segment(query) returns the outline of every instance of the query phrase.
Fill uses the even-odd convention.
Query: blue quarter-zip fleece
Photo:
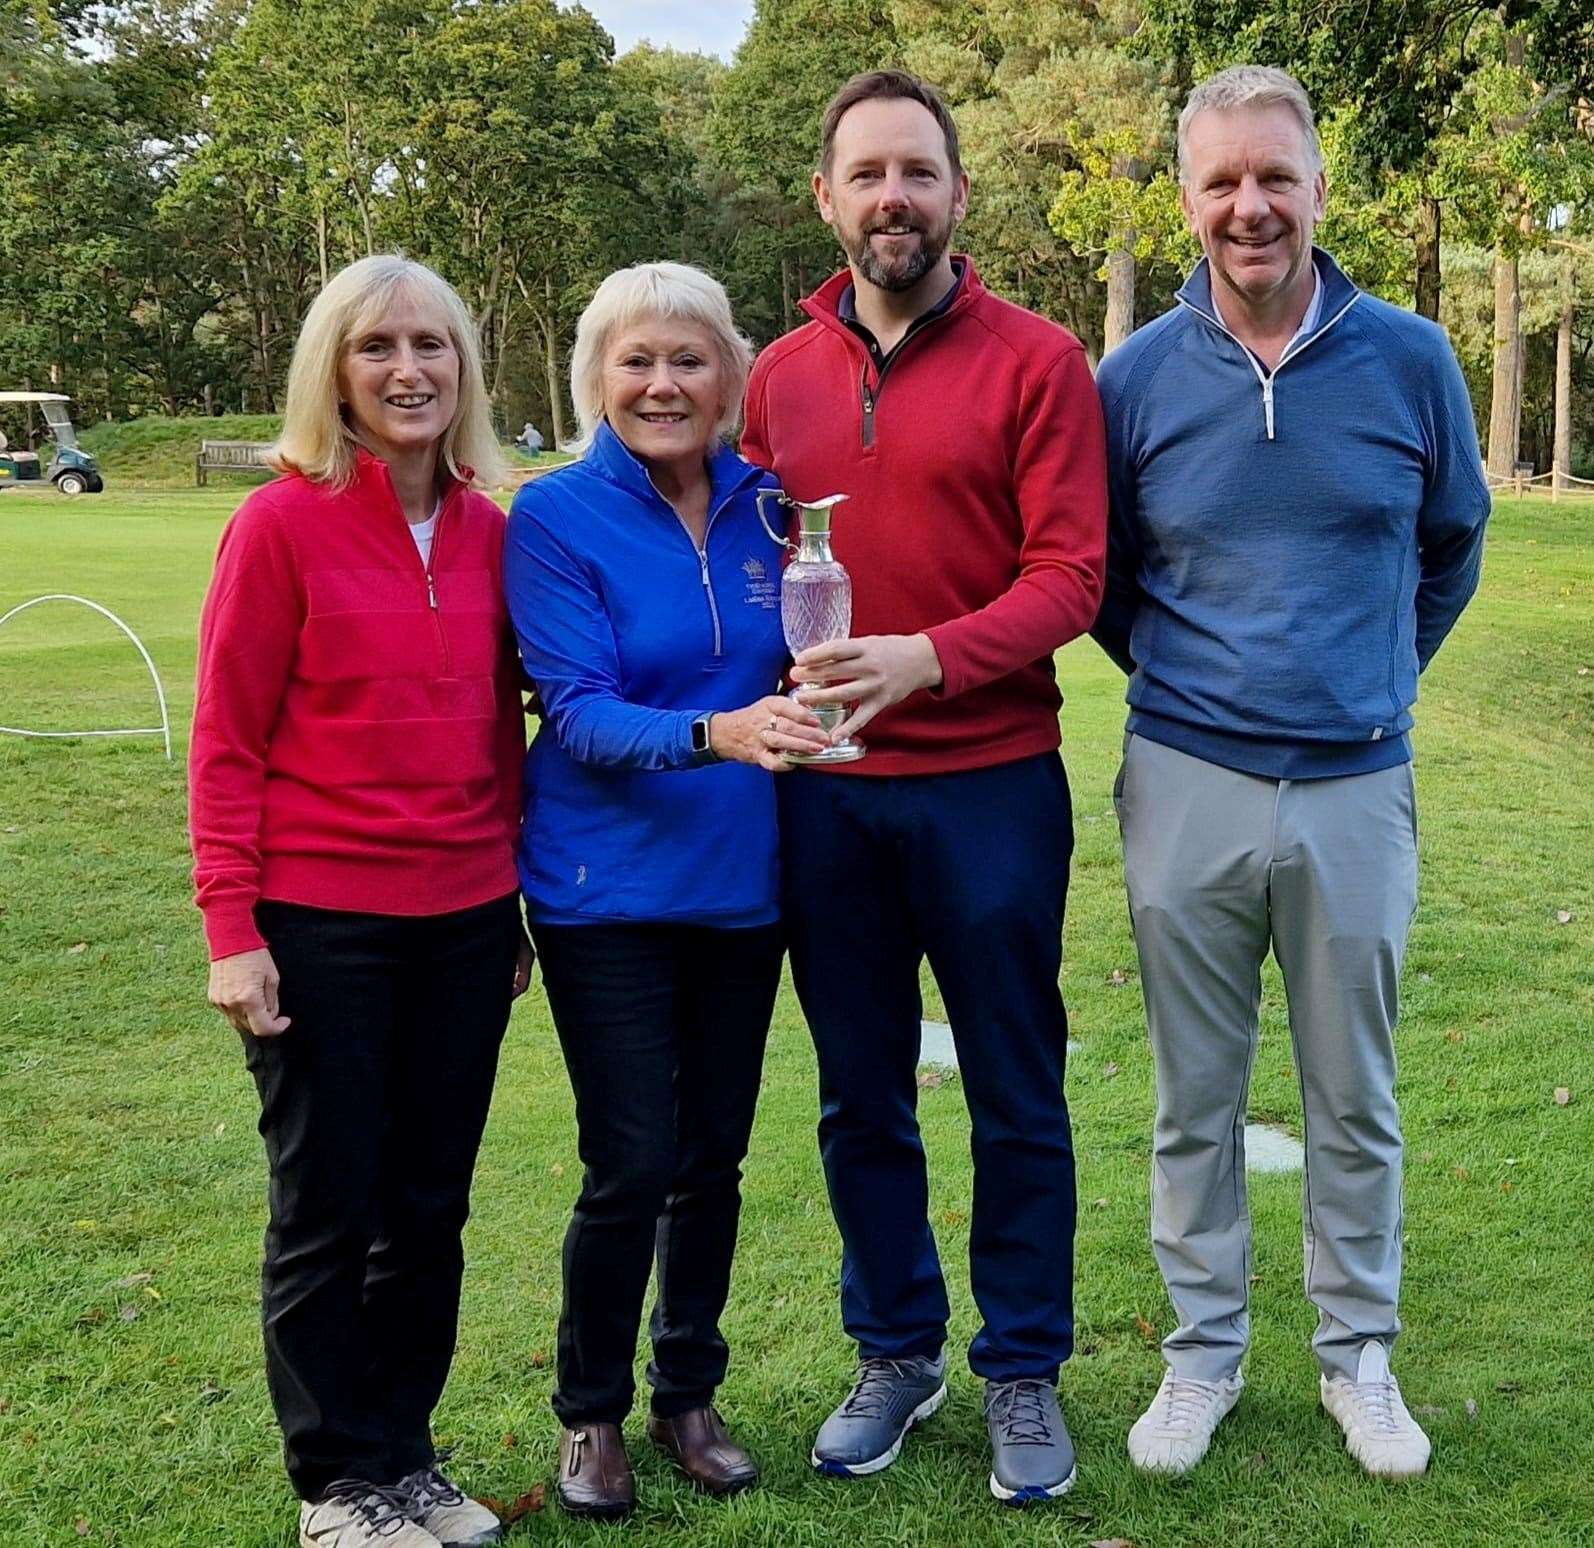
[[[1094,636],[1129,673],[1130,731],[1220,765],[1275,778],[1325,777],[1366,772],[1408,760],[1418,679],[1477,586],[1489,503],[1466,386],[1445,334],[1431,322],[1359,291],[1324,251],[1316,250],[1325,295],[1318,327],[1293,343],[1271,374],[1224,326],[1212,303],[1208,266],[1203,259],[1168,313],[1140,330],[1102,362],[1097,378],[1107,421],[1110,510],[1107,594]]]
[[[754,491],[775,481],[724,447],[709,459],[712,491],[706,540],[701,555],[682,521],[652,483],[645,468],[605,422],[584,459],[521,488],[510,511],[503,568],[509,606],[525,668],[537,684],[546,712],[525,765],[525,815],[517,864],[531,919],[543,923],[661,922],[739,927],[771,923],[778,917],[776,825],[772,774],[729,761],[699,767],[691,748],[691,722],[706,712],[735,710],[777,689],[786,657],[778,608],[782,554],[758,521]]]

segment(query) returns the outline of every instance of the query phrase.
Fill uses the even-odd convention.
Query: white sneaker
[[[1343,1428],[1348,1451],[1371,1476],[1395,1479],[1421,1475],[1427,1468],[1432,1449],[1428,1438],[1407,1409],[1389,1365],[1387,1348],[1376,1339],[1361,1346],[1356,1379],[1320,1377],[1321,1403]]]
[[[412,1497],[414,1518],[446,1548],[482,1548],[502,1541],[502,1525],[492,1511],[467,1496],[435,1465],[405,1476],[400,1485]]]
[[[300,1548],[441,1548],[437,1539],[413,1520],[410,1494],[402,1488],[377,1486],[361,1480],[340,1480],[329,1486],[321,1500],[302,1504],[299,1523]]]
[[[1166,1371],[1154,1400],[1129,1432],[1127,1447],[1132,1464],[1144,1471],[1175,1475],[1189,1472],[1205,1455],[1217,1425],[1236,1404],[1245,1383],[1240,1372],[1217,1384],[1178,1377],[1171,1369]]]

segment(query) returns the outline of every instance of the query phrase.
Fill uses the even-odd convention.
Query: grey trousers
[[[1394,1091],[1398,977],[1417,895],[1416,810],[1411,765],[1343,778],[1283,782],[1239,773],[1130,735],[1115,797],[1124,841],[1126,880],[1156,1068],[1152,1225],[1153,1250],[1181,1325],[1162,1344],[1167,1363],[1180,1376],[1215,1383],[1237,1371],[1248,1344],[1251,1241],[1243,1154],[1247,1091],[1257,1043],[1262,964],[1271,946],[1282,971],[1303,1106],[1305,1161],[1303,1212],[1306,1292],[1321,1314],[1313,1347],[1326,1374],[1353,1376],[1362,1343],[1395,1340],[1401,1264],[1402,1140]]]

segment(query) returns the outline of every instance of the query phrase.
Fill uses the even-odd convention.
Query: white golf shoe
[[[1431,1442],[1407,1409],[1389,1365],[1387,1347],[1374,1339],[1362,1345],[1355,1379],[1320,1377],[1321,1402],[1343,1429],[1349,1454],[1372,1476],[1393,1479],[1419,1476],[1426,1470],[1431,1454]]]
[[[1234,1406],[1245,1384],[1239,1371],[1221,1383],[1208,1383],[1180,1377],[1168,1369],[1151,1404],[1129,1432],[1127,1447],[1132,1464],[1143,1471],[1179,1476],[1191,1470],[1206,1453],[1217,1425]]]

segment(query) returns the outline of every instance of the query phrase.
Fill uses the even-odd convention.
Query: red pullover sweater
[[[835,513],[834,550],[853,580],[853,635],[927,633],[939,654],[944,683],[882,712],[861,734],[869,756],[825,772],[873,775],[936,773],[995,765],[1057,748],[1060,739],[1053,651],[1091,627],[1101,599],[1105,558],[1106,486],[1103,420],[1083,348],[1068,331],[987,291],[967,259],[960,289],[950,310],[907,338],[879,373],[864,342],[840,320],[836,307],[852,276],[844,270],[801,304],[813,321],[776,341],[756,361],[749,388],[742,453],[775,473],[786,491],[807,500],[842,492],[850,497]]]
[[[263,946],[252,912],[259,898],[360,912],[419,916],[467,908],[513,892],[524,732],[516,660],[500,583],[504,515],[489,498],[455,483],[442,501],[429,568],[423,564],[383,462],[362,452],[353,484],[341,491],[292,475],[253,492],[224,531],[201,621],[197,692],[190,755],[190,816],[197,894],[213,959]]]

